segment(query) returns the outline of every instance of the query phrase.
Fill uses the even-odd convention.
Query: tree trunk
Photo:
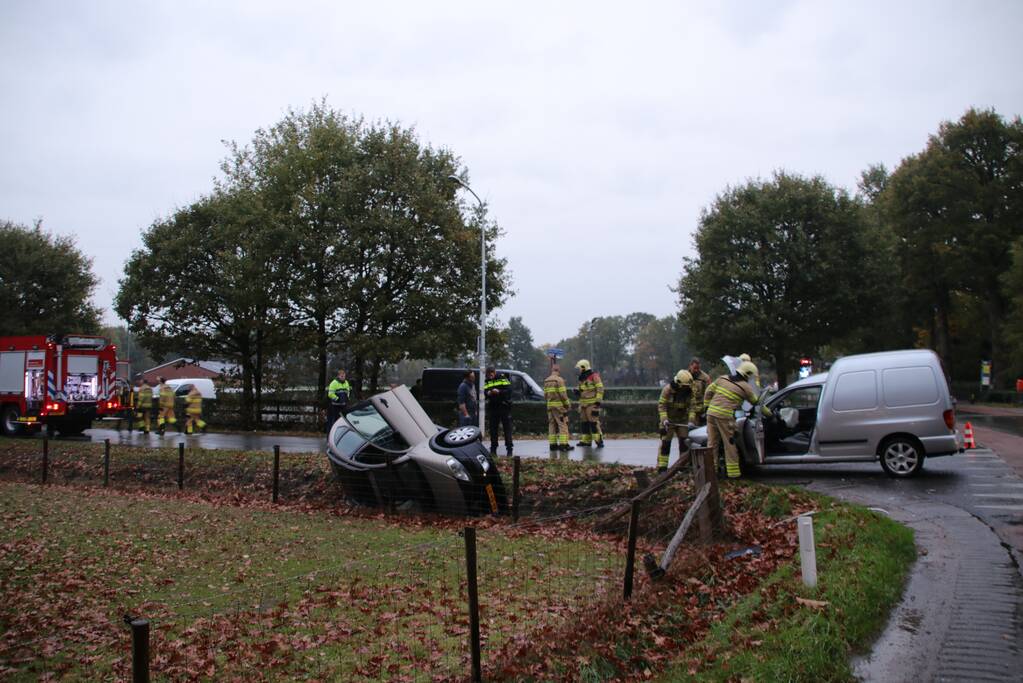
[[[947,368],[952,368],[949,346],[950,333],[949,330],[949,295],[947,291],[939,292],[938,299],[934,307],[934,329],[935,335],[933,341],[935,349]]]
[[[243,351],[241,355],[242,379],[242,395],[241,412],[242,426],[246,429],[251,428],[253,423],[253,378],[251,354],[247,342],[243,346]]]
[[[317,364],[318,366],[318,405],[326,410],[328,400],[326,394],[326,388],[328,384],[327,377],[327,345],[326,322],[325,316],[318,314],[316,321],[317,328],[316,337]]]
[[[253,373],[255,398],[254,405],[254,422],[257,426],[261,425],[262,419],[262,386],[264,358],[263,357],[263,346],[264,334],[262,329],[258,329],[256,333],[256,338],[255,361]]]
[[[371,394],[377,393],[379,389],[379,376],[381,368],[382,360],[379,356],[375,356],[372,361],[370,381],[370,385],[369,389]]]
[[[353,364],[352,373],[353,377],[352,390],[358,398],[362,398],[362,387],[364,383],[365,375],[365,360],[362,351],[355,353],[353,357]]]
[[[794,369],[794,364],[792,364],[785,352],[781,350],[775,350],[772,355],[775,367],[778,377],[778,383],[779,389],[784,388],[788,383],[788,379]]]

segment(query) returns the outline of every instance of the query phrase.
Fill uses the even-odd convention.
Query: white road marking
[[[1017,493],[975,493],[971,495],[973,495],[976,497],[991,497],[996,498],[1019,499],[1023,500],[1023,494]]]
[[[1009,482],[1004,483],[971,483],[970,486],[973,487],[994,487],[998,486],[1005,487],[1023,487],[1023,482],[1019,483]]]
[[[975,506],[978,509],[994,509],[1012,511],[1023,511],[1023,505],[979,505]]]

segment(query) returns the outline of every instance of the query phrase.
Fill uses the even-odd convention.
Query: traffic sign
[[[564,357],[565,353],[562,349],[556,348],[549,348],[547,351],[547,356],[552,359],[559,359]]]

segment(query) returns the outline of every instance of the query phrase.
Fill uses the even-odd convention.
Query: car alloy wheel
[[[922,466],[923,457],[918,447],[910,441],[899,438],[888,442],[884,447],[881,456],[883,469],[890,475],[896,477],[907,477],[912,476],[918,472]]]
[[[472,426],[465,426],[450,430],[444,437],[444,441],[447,445],[456,446],[465,444],[475,440],[479,437],[479,428]]]

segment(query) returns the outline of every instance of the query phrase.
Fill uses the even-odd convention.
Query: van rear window
[[[833,410],[837,412],[873,409],[877,407],[876,371],[872,370],[843,373],[838,379],[835,386],[835,394],[832,405]]]
[[[901,407],[923,405],[931,405],[937,402],[939,397],[937,383],[932,369],[926,365],[917,367],[893,368],[884,370],[882,375],[884,390],[885,405],[889,407]]]

